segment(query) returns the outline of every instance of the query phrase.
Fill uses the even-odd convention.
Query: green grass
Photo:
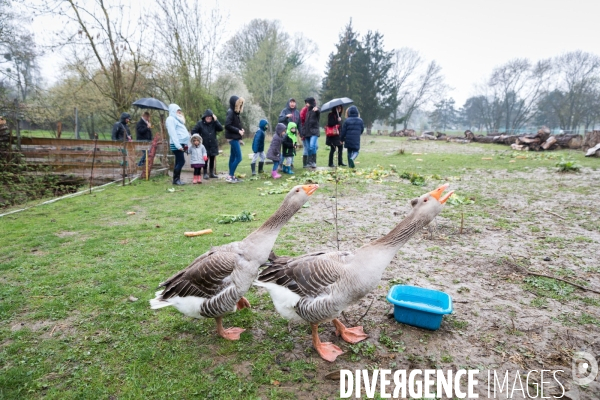
[[[158,284],[211,247],[242,239],[259,226],[279,205],[285,194],[268,194],[264,191],[280,185],[266,186],[263,180],[249,180],[236,186],[223,183],[184,186],[182,191],[168,192],[171,185],[165,176],[145,182],[139,180],[126,187],[111,185],[103,190],[35,208],[0,218],[0,398],[67,399],[92,398],[295,398],[282,387],[302,386],[305,394],[322,379],[316,376],[318,362],[305,324],[287,333],[287,322],[275,316],[270,298],[252,289],[247,295],[253,307],[226,317],[224,325],[248,328],[237,343],[226,341],[215,336],[213,320],[189,320],[173,309],[150,310],[148,304]],[[446,181],[459,181],[463,175],[482,170],[522,171],[539,167],[554,168],[555,159],[523,159],[511,164],[505,147],[490,145],[474,147],[481,152],[465,153],[463,144],[439,143],[443,151],[414,156],[422,145],[402,138],[366,138],[358,160],[359,173],[348,175],[339,189],[366,195],[380,184],[393,194],[393,201],[406,202]],[[297,241],[315,230],[334,229],[321,221],[307,222],[295,221],[284,227],[274,249],[281,254],[300,254],[306,250]],[[379,351],[403,353],[406,345],[396,335],[380,337],[378,345],[368,342],[343,347],[349,353],[345,361],[361,359],[361,364],[376,362]],[[530,290],[547,292],[562,298],[571,287],[543,281],[526,282]],[[253,221],[220,225],[214,221],[221,215],[239,215],[243,210],[256,214]],[[334,193],[331,174],[308,176],[323,183],[318,195],[330,197]],[[474,214],[481,211],[469,208],[495,203],[475,193],[460,193],[464,198],[477,197],[476,203],[463,209]],[[425,178],[424,187],[416,186],[398,176],[404,172],[413,172]],[[562,151],[584,167],[591,167],[595,161],[586,159],[578,152]],[[449,317],[450,328],[462,331],[469,329],[469,322]],[[187,239],[182,232],[213,228],[212,234]],[[249,175],[248,144],[242,148],[244,159],[238,171]],[[328,152],[322,137],[318,163],[325,166]],[[446,216],[455,223],[460,222],[460,213],[449,205]],[[595,317],[584,314],[577,321],[597,325]],[[446,251],[445,246],[432,245],[427,248],[434,255]],[[301,349],[300,357],[284,357],[289,351]],[[451,355],[443,355],[441,362],[452,362]],[[220,170],[224,169],[226,158],[219,158]],[[510,228],[514,223],[503,220],[503,227]],[[401,156],[396,150],[402,146],[407,152]],[[389,284],[405,282],[399,276]],[[480,159],[491,155],[492,161]],[[311,213],[309,207],[299,212]]]

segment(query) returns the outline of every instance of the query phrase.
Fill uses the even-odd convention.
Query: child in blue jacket
[[[260,159],[259,164],[258,173],[263,173],[263,169],[265,158],[264,148],[264,144],[266,132],[268,128],[268,121],[262,118],[259,123],[259,128],[255,134],[252,144],[253,156],[251,164],[252,176],[256,175],[256,171],[255,169],[257,160]]]

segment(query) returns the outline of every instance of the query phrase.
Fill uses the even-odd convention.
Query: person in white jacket
[[[190,156],[190,163],[192,168],[194,169],[193,184],[202,184],[202,178],[201,171],[205,164],[208,159],[207,151],[202,143],[202,137],[197,133],[192,135],[191,140],[191,144],[188,149],[188,153]]]
[[[170,140],[170,149],[173,153],[175,157],[175,164],[173,172],[173,185],[183,185],[180,179],[181,171],[185,163],[184,153],[188,148],[190,136],[185,124],[185,117],[178,105],[174,104],[169,104],[169,115],[165,123]]]

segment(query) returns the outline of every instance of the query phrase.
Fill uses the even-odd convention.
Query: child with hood
[[[295,150],[297,146],[298,139],[297,134],[297,125],[293,122],[289,122],[287,128],[286,134],[284,136],[282,141],[283,153],[284,160],[283,163],[283,172],[289,174],[294,174],[291,168],[295,154]]]
[[[273,161],[273,165],[272,174],[273,179],[277,179],[281,177],[277,172],[278,167],[280,162],[281,152],[281,148],[283,137],[286,127],[283,123],[278,123],[276,127],[274,135],[267,153],[267,158]]]
[[[340,137],[340,139],[348,153],[348,163],[351,168],[355,168],[354,160],[358,157],[360,146],[360,138],[364,130],[364,124],[362,119],[360,118],[358,110],[356,106],[350,106],[346,112],[346,118],[342,126]]]
[[[201,136],[197,132],[191,136],[191,144],[188,149],[188,153],[190,156],[190,163],[192,168],[194,169],[193,184],[202,184],[202,177],[201,172],[203,167],[205,167],[205,164],[208,159],[207,151],[202,143],[203,141]]]
[[[265,135],[268,128],[268,121],[262,118],[259,123],[259,128],[255,134],[252,145],[253,155],[251,166],[252,176],[256,175],[256,171],[255,169],[257,160],[260,159],[258,173],[263,173],[263,169],[265,158],[264,147]]]
[[[208,160],[204,167],[204,179],[214,178],[218,178],[215,172],[216,165],[215,161],[215,157],[219,155],[217,133],[223,131],[223,127],[211,109],[207,109],[204,113],[201,119],[192,129],[191,133],[193,134],[198,133],[202,138],[202,143],[206,149]]]
[[[227,112],[225,124],[225,137],[230,145],[229,174],[225,181],[232,183],[237,183],[242,181],[235,177],[235,171],[237,167],[242,160],[242,156],[240,142],[245,132],[241,125],[240,115],[243,110],[244,99],[235,95],[230,97],[229,102],[230,107]]]
[[[185,125],[185,117],[178,105],[174,104],[169,104],[169,115],[165,122],[166,127],[169,137],[170,149],[173,153],[175,157],[175,163],[173,173],[173,185],[181,185],[185,184],[180,180],[181,171],[185,163],[184,153],[187,149],[189,142],[190,135]]]

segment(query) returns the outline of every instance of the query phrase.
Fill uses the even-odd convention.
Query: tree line
[[[415,114],[427,111],[430,126],[442,130],[457,125],[490,132],[513,131],[539,125],[571,131],[593,127],[600,117],[600,57],[578,50],[536,63],[526,59],[515,59],[495,68],[487,79],[475,87],[474,93],[458,111],[444,79],[441,66],[434,60],[428,60],[412,48],[386,49],[383,36],[379,31],[356,32],[351,21],[343,27],[322,74],[312,68],[308,61],[318,50],[317,44],[301,34],[288,34],[279,21],[255,19],[240,27],[224,42],[228,19],[217,6],[211,8],[192,0],[156,0],[137,10],[124,0],[44,0],[20,13],[17,0],[0,0],[0,112],[7,110],[14,97],[24,104],[28,120],[43,126],[73,120],[73,109],[77,107],[82,125],[90,135],[100,125],[109,126],[140,97],[154,97],[182,106],[190,125],[200,118],[205,108],[211,108],[219,118],[224,119],[229,96],[236,94],[247,99],[243,123],[250,128],[259,118],[265,117],[273,124],[289,97],[302,98],[313,96],[325,101],[338,97],[351,97],[358,108],[369,133],[376,122],[398,129],[412,127]],[[60,78],[49,87],[41,81],[39,58],[44,51],[60,52],[64,60]],[[65,27],[53,38],[35,38],[28,28],[32,15],[51,15]]]

